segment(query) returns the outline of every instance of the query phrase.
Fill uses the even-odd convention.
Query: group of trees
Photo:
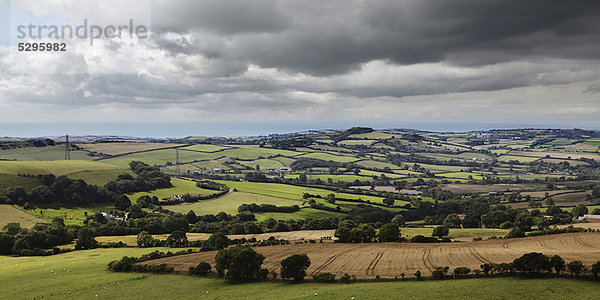
[[[158,167],[154,167],[140,161],[131,161],[129,165],[131,170],[137,175],[135,177],[129,173],[125,173],[118,176],[117,180],[108,182],[105,186],[108,191],[118,194],[134,193],[137,192],[172,187],[169,176],[161,172]]]
[[[94,238],[95,234],[90,228],[72,225],[66,226],[61,218],[55,218],[49,223],[37,223],[30,229],[20,227],[19,223],[9,223],[3,227],[3,232],[0,232],[0,254],[33,255],[43,255],[60,253],[60,249],[54,247],[67,244],[76,239],[76,249],[89,249],[97,247],[97,243]],[[45,249],[55,248],[49,254]]]

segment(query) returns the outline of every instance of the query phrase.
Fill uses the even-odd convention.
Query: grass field
[[[7,160],[17,160],[21,161],[40,160],[46,161],[57,160],[65,160],[65,145],[58,145],[56,146],[37,147],[15,148],[17,149],[0,150],[0,159]],[[72,150],[70,153],[71,159],[76,160],[91,160],[94,158],[90,156],[89,157],[88,152],[79,150]]]
[[[262,204],[271,204],[280,206],[297,205],[301,205],[303,201],[297,200],[293,200],[282,198],[242,192],[232,192],[216,199],[207,200],[191,203],[186,203],[177,205],[165,206],[166,209],[184,214],[192,210],[198,215],[205,214],[214,214],[223,211],[229,214],[238,214],[237,210],[240,205],[253,203]]]
[[[533,161],[539,160],[539,157],[518,156],[513,155],[503,155],[499,157],[499,161],[504,162],[512,161],[516,161],[524,163],[534,162]]]
[[[324,153],[314,152],[310,153],[299,156],[300,158],[304,157],[305,158],[314,158],[329,161],[334,161],[343,163],[346,162],[353,162],[358,160],[359,159],[351,156],[333,155],[328,153]]]
[[[339,193],[323,189],[303,187],[284,184],[270,183],[242,182],[232,181],[217,181],[227,185],[231,188],[235,188],[240,191],[245,192],[264,195],[295,200],[301,200],[304,193],[309,193],[313,195],[317,195],[326,196],[331,193],[335,194],[337,198],[359,199],[372,201],[373,202],[382,203],[383,198],[365,195],[359,195],[343,193]]]
[[[315,274],[321,272],[330,272],[340,276],[346,273],[362,278],[372,278],[378,275],[385,277],[393,277],[401,273],[412,274],[418,270],[428,275],[438,266],[447,266],[451,269],[462,266],[477,268],[483,263],[496,262],[510,262],[526,253],[533,252],[541,252],[547,255],[558,254],[567,261],[580,260],[586,265],[590,265],[600,260],[600,254],[597,250],[600,245],[600,233],[573,233],[533,237],[453,243],[430,244],[410,243],[371,243],[363,244],[325,243],[263,247],[255,248],[266,257],[264,264],[269,270],[279,271],[280,261],[293,253],[307,253],[312,263],[306,273]],[[167,263],[184,272],[188,267],[205,261],[213,265],[216,252],[212,251],[159,259],[150,262],[158,264]]]
[[[0,193],[5,192],[8,188],[21,186],[27,190],[31,189],[41,184],[41,183],[38,179],[19,176],[12,174],[0,174]]]
[[[61,217],[66,225],[82,225],[84,220],[86,219],[85,215],[86,211],[90,216],[98,212],[108,212],[116,209],[112,203],[94,203],[84,207],[72,206],[67,206],[55,204],[47,205],[37,205],[36,209],[27,210],[26,213],[30,214],[36,217],[44,219],[49,221],[56,217]]]
[[[10,205],[0,205],[0,229],[8,223],[15,222],[20,223],[22,227],[28,228],[33,226],[35,223],[46,222],[42,219],[41,219],[17,209]]]
[[[71,174],[84,171],[104,171],[109,170],[113,171],[118,170],[127,170],[124,168],[105,163],[92,161],[71,160],[67,161],[63,160],[61,161],[0,161],[0,173],[15,174],[27,174],[31,175],[44,174],[53,174],[57,176]]]
[[[271,282],[235,284],[219,279],[193,277],[182,275],[148,275],[144,278],[135,273],[115,273],[105,270],[108,262],[126,256],[139,256],[156,249],[138,248],[123,248],[119,249],[99,249],[74,252],[46,257],[14,257],[0,256],[0,282],[0,291],[5,299],[59,299],[68,298],[101,299],[243,299],[350,299],[397,298],[401,295],[403,299],[553,299],[594,299],[598,286],[597,282],[562,279],[543,279],[489,278],[439,281],[366,283],[346,284],[320,284],[312,283],[292,284],[280,282]],[[173,249],[157,248],[163,252]]]
[[[449,178],[468,179],[469,179],[469,175],[473,180],[482,180],[484,177],[480,175],[475,173],[463,172],[451,172],[447,173],[440,173],[436,174],[437,176]]]
[[[128,142],[108,142],[106,143],[90,143],[78,144],[78,146],[88,151],[102,153],[110,155],[116,155],[133,152],[153,150],[172,147],[181,146],[184,144],[164,143]]]
[[[473,237],[498,236],[504,236],[510,231],[506,229],[484,228],[451,228],[448,237],[452,239],[458,238]],[[433,227],[412,228],[404,227],[400,229],[402,236],[410,238],[417,235],[432,236]]]
[[[196,186],[196,182],[194,181],[176,178],[171,178],[171,182],[173,186],[172,188],[159,189],[146,192],[138,192],[127,196],[134,202],[140,197],[146,195],[151,197],[155,196],[161,199],[170,197],[174,195],[183,195],[187,194],[194,195],[208,195],[212,194],[217,193],[217,191],[205,189],[200,188]]]

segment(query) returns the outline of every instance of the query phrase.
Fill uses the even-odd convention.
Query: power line
[[[70,152],[70,148],[69,137],[70,136],[66,135],[65,152],[65,160],[71,160]]]

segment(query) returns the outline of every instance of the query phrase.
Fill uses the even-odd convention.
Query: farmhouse
[[[596,223],[600,223],[600,215],[584,215],[581,219],[589,222]]]

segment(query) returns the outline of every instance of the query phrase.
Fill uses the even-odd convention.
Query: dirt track
[[[567,261],[580,260],[589,266],[600,259],[600,233],[571,233],[545,236],[460,243],[430,244],[393,243],[352,244],[330,243],[274,246],[254,248],[266,256],[263,266],[279,273],[279,262],[288,255],[307,253],[312,262],[308,275],[320,272],[331,272],[340,276],[346,273],[362,278],[378,276],[389,277],[398,276],[402,273],[409,275],[418,270],[428,275],[436,266],[448,266],[452,269],[461,266],[476,268],[486,262],[509,262],[528,252],[541,252],[547,255],[559,254]],[[204,261],[214,266],[214,257],[217,252],[204,252],[172,257],[150,261],[145,263],[165,263],[174,266],[176,270],[185,271],[190,267]]]

